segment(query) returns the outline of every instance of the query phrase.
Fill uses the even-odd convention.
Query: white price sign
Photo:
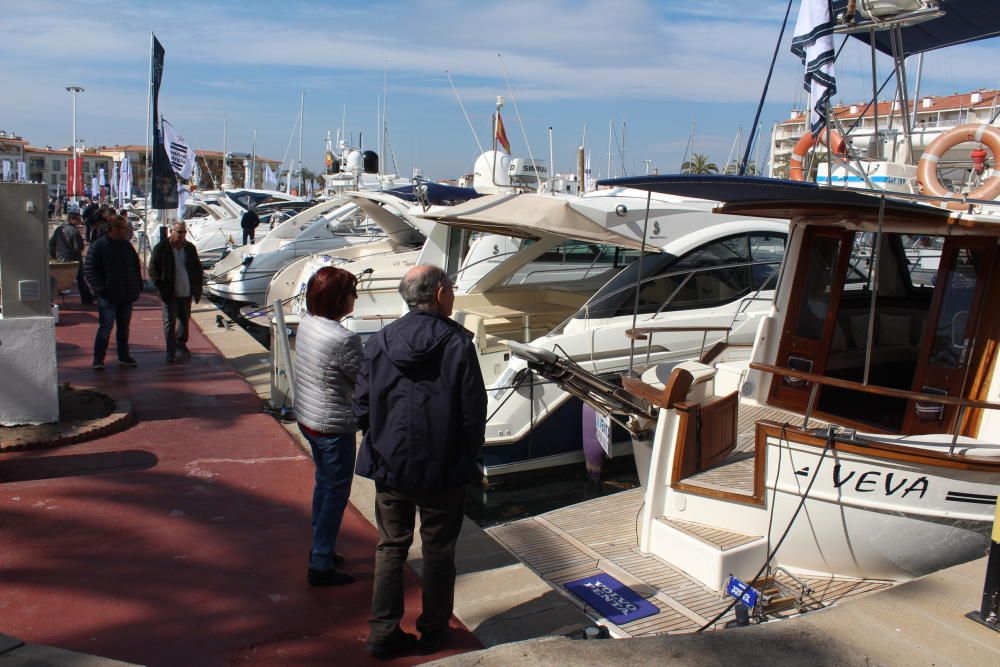
[[[605,453],[609,458],[611,457],[610,444],[611,421],[609,415],[605,415],[595,411],[595,430],[597,439]]]

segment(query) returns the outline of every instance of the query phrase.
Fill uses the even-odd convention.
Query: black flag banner
[[[153,135],[151,205],[152,209],[176,209],[178,205],[177,183],[164,142],[160,116],[158,109],[158,98],[163,69],[165,50],[153,35],[151,81],[152,95]]]

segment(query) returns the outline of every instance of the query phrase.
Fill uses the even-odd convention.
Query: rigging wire
[[[828,452],[832,448],[835,436],[835,431],[832,427],[828,432],[824,447],[816,467],[795,511],[792,515],[782,535],[773,549],[768,552],[765,562],[750,580],[751,583],[757,580],[770,565],[771,561],[784,542],[809,496],[812,487],[819,475],[820,468]],[[714,625],[731,610],[740,601],[734,598],[730,604],[712,619],[699,628],[694,632],[699,633]],[[783,427],[783,433],[787,423]]]
[[[481,154],[485,152],[462,101],[449,71],[445,70],[446,75],[457,100],[471,131]]]
[[[751,132],[756,132],[762,110],[773,73],[779,50],[788,21],[793,0],[789,0],[778,39],[776,42],[770,67],[765,82],[764,87],[751,128]],[[739,171],[739,176],[744,176],[746,171],[746,165],[749,159],[750,153],[750,145],[754,142],[751,136],[747,143],[747,150],[740,164]]]

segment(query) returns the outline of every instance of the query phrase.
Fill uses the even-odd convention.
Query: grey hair
[[[451,283],[446,272],[439,267],[427,265],[424,270],[418,272],[413,276],[408,275],[404,277],[399,286],[399,292],[405,302],[410,309],[429,307],[435,303],[437,289],[442,286],[450,286]]]

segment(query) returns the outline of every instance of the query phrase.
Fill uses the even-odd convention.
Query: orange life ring
[[[827,139],[827,130],[823,129],[816,138],[811,132],[806,132],[799,140],[795,146],[789,160],[789,179],[796,181],[805,181],[805,174],[803,168],[803,163],[806,155],[817,140],[830,148],[830,143]],[[833,144],[832,149],[835,155],[846,156],[846,143],[842,135],[838,131],[834,130],[829,133]]]
[[[917,179],[922,191],[926,194],[954,200],[943,202],[946,207],[953,210],[966,210],[969,205],[961,201],[955,201],[956,194],[944,188],[937,176],[937,163],[947,150],[962,143],[972,142],[986,145],[992,151],[995,161],[1000,155],[1000,129],[987,124],[967,124],[953,128],[936,138],[925,150],[918,164]],[[1000,193],[1000,175],[995,170],[993,175],[982,185],[967,196],[973,199],[994,200]]]

